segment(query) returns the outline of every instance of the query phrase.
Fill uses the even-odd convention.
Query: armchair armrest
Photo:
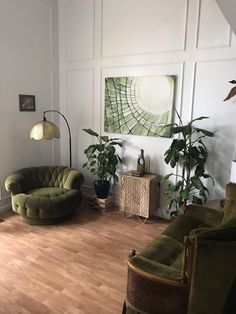
[[[80,190],[80,187],[83,185],[84,181],[84,175],[83,177],[82,173],[75,169],[71,169],[69,174],[64,184],[63,183],[64,188],[69,189],[76,189]]]
[[[225,304],[236,276],[235,263],[236,265],[236,256],[235,252],[236,248],[236,224],[235,221],[230,224],[226,224],[211,228],[194,229],[189,238],[193,245],[189,250],[188,255],[192,261],[192,268],[190,268],[191,278],[189,305],[189,313],[204,314],[210,313],[219,314],[223,313]]]
[[[20,173],[15,172],[15,173],[12,174],[8,176],[5,182],[5,186],[6,190],[11,192],[13,195],[18,194],[23,192],[25,188],[25,180],[24,176]]]
[[[203,228],[192,230],[191,234],[190,232],[190,237],[202,241],[207,240],[205,241],[231,242],[235,242],[236,245],[236,221],[233,221],[235,222],[220,225],[220,226],[215,227],[211,228]]]
[[[207,207],[208,206],[199,205],[195,204],[191,204],[186,207],[185,215],[189,215],[199,219],[200,220],[205,224],[213,227],[221,223],[224,213],[223,211]]]

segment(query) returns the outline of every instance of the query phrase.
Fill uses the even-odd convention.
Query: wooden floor
[[[45,226],[29,226],[20,221],[20,217],[9,212],[2,213],[0,216],[4,221],[0,223],[0,313],[13,314],[20,313],[25,314],[50,313],[103,314],[108,313],[112,314],[121,313],[123,301],[125,297],[126,285],[127,257],[131,248],[141,249],[157,235],[165,229],[166,223],[159,220],[154,220],[145,224],[136,219],[125,219],[120,211],[116,211],[103,214],[90,208],[85,201],[79,208],[74,218],[67,222],[59,225]]]

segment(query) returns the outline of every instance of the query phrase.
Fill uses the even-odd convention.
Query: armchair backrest
[[[232,183],[229,183],[226,188],[226,195],[224,209],[223,208],[224,214],[222,224],[224,224],[231,221],[232,219],[235,220],[236,220],[236,184]]]
[[[40,166],[38,167],[34,167],[24,168],[17,171],[8,177],[5,184],[7,189],[12,191],[13,194],[21,192],[25,192],[32,189],[43,187],[66,187],[70,185],[71,178],[73,171],[77,171],[65,166]]]

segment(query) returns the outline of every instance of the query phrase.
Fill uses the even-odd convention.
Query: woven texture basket
[[[189,290],[187,284],[180,286],[178,281],[176,285],[171,285],[168,283],[163,283],[163,278],[160,283],[158,280],[152,280],[141,275],[129,267],[128,272],[127,300],[133,307],[145,312],[152,314],[183,314],[187,313],[188,301],[188,296]]]

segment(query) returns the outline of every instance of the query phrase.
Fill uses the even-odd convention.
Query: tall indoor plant
[[[202,204],[206,203],[209,192],[202,179],[209,178],[213,180],[211,176],[205,172],[205,166],[208,156],[208,151],[202,139],[206,137],[213,137],[214,133],[210,131],[193,126],[193,122],[209,118],[203,116],[193,119],[187,124],[184,125],[178,113],[177,114],[180,122],[179,125],[176,123],[171,125],[172,134],[179,134],[178,138],[173,139],[170,148],[165,153],[165,162],[173,168],[178,165],[182,168],[180,174],[171,173],[165,176],[162,180],[167,180],[172,176],[176,176],[176,183],[170,183],[165,191],[165,196],[168,201],[168,210],[172,209],[174,211],[170,214],[174,216],[178,214],[181,207],[185,207],[187,203],[195,203]]]
[[[97,143],[93,144],[89,146],[84,150],[87,160],[83,165],[89,172],[95,176],[94,186],[96,194],[98,198],[107,198],[110,188],[110,184],[113,183],[118,182],[118,177],[116,173],[118,163],[122,161],[120,157],[116,151],[116,146],[122,146],[122,140],[118,138],[110,138],[107,136],[103,136],[90,129],[82,129],[87,133],[92,136],[96,137]]]

